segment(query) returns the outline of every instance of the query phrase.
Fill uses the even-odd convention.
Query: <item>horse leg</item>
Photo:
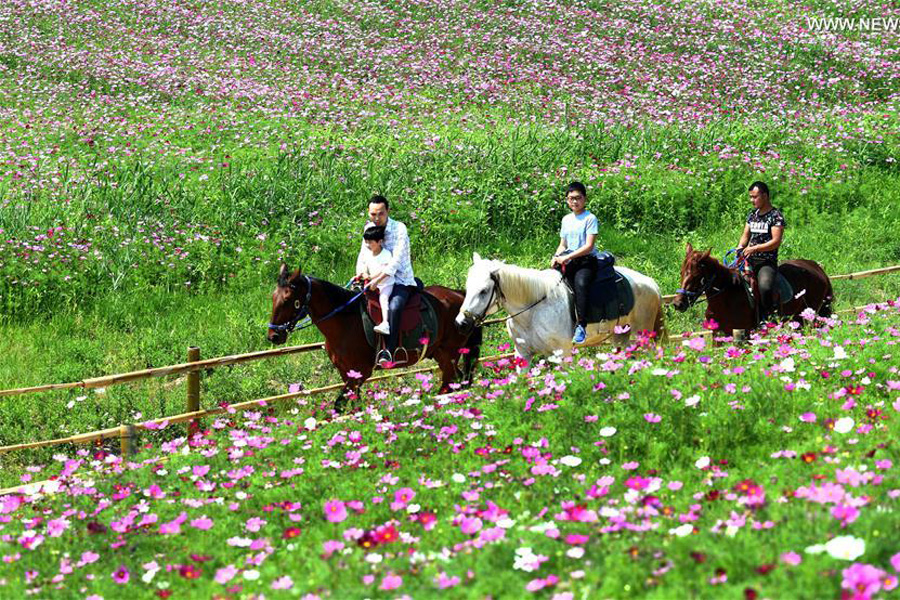
[[[461,375],[461,382],[467,382],[471,384],[474,371],[479,359],[483,333],[482,328],[479,327],[470,334],[465,346],[468,351],[463,357],[463,367]]]
[[[441,386],[439,390],[439,394],[443,394],[450,391],[450,384],[454,382],[457,374],[457,365],[456,361],[457,357],[452,355],[447,351],[443,350],[434,354],[434,360],[438,363],[442,377]]]

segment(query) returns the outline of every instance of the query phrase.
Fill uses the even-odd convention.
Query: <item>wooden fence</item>
[[[187,373],[187,408],[185,413],[156,419],[136,424],[125,424],[110,428],[57,439],[17,444],[0,447],[0,453],[72,443],[88,443],[118,437],[123,457],[133,452],[138,430],[150,429],[165,423],[172,424],[188,422],[197,423],[200,418],[222,413],[231,409],[238,410],[272,402],[279,402],[337,390],[343,387],[341,383],[248,401],[228,406],[201,410],[199,406],[200,398],[200,371],[280,356],[316,351],[324,348],[324,342],[307,344],[201,360],[199,347],[189,347],[187,362],[178,364],[99,377],[75,382],[51,384],[4,390],[0,390],[0,397],[57,390],[98,388],[151,378]],[[832,276],[832,280],[855,280],[881,274],[900,271],[900,265],[854,273]],[[401,371],[371,378],[367,381],[379,381],[434,370],[435,366]],[[483,362],[513,357],[511,353],[481,358]],[[505,321],[505,316],[485,321],[484,326]],[[668,336],[667,341],[680,341],[691,335]],[[837,313],[856,312],[864,307],[841,310]],[[664,303],[670,303],[676,295],[663,296]]]

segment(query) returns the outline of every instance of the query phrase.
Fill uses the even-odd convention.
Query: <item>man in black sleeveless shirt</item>
[[[754,272],[758,282],[761,298],[761,319],[766,320],[774,307],[772,293],[776,282],[778,249],[781,244],[786,223],[783,214],[771,204],[768,187],[764,182],[756,181],[749,187],[749,196],[754,208],[748,215],[745,227],[737,249],[747,259],[747,263]]]

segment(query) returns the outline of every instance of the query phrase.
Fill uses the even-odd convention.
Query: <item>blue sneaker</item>
[[[584,342],[586,338],[586,332],[584,327],[579,324],[575,327],[574,335],[572,341],[575,344],[580,344]]]

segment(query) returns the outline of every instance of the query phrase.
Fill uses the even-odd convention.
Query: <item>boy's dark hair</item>
[[[372,196],[369,201],[369,204],[375,203],[376,204],[382,204],[386,207],[384,208],[389,210],[389,202],[385,197],[381,195],[376,194]]]
[[[577,191],[585,198],[587,198],[586,188],[583,183],[578,181],[572,181],[568,186],[566,191],[566,195],[573,191]]]
[[[769,189],[766,183],[761,181],[757,181],[752,183],[748,189],[748,192],[755,189],[769,197]]]
[[[385,227],[381,226],[373,226],[364,230],[363,235],[363,240],[383,241],[385,237]]]

